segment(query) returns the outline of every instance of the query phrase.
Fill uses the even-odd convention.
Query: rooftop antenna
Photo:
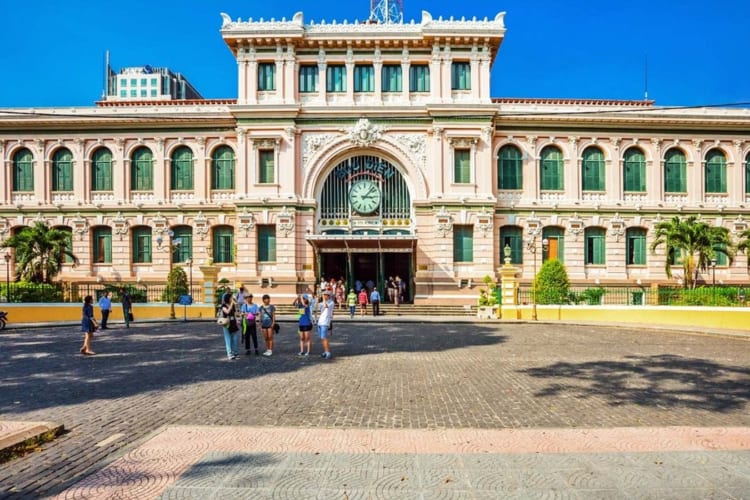
[[[644,56],[644,100],[648,102],[648,58],[646,53]]]
[[[397,24],[403,22],[403,0],[370,0],[371,5],[370,22],[385,24]]]

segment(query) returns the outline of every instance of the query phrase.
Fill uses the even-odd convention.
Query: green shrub
[[[166,302],[173,302],[175,303],[179,301],[180,296],[189,294],[187,276],[184,270],[180,267],[174,267],[167,277],[167,285],[164,290],[161,297],[161,301]],[[175,293],[171,293],[173,289]]]
[[[478,306],[493,306],[497,305],[498,299],[497,289],[498,289],[497,285],[491,277],[488,275],[483,278],[483,281],[487,288],[480,289],[480,294],[478,302]]]
[[[63,302],[63,290],[61,286],[57,284],[44,284],[22,281],[18,282],[10,283],[10,301],[14,303],[46,303]],[[7,286],[3,283],[1,296],[8,297]]]
[[[227,278],[222,278],[217,282],[217,286],[214,293],[215,301],[215,306],[218,308],[221,304],[222,298],[225,292],[225,287],[229,286],[230,282]]]
[[[133,303],[148,303],[146,289],[136,284],[128,283],[123,284],[108,284],[103,287],[111,293],[110,297],[113,302],[121,302],[120,293],[120,289],[123,288],[127,291],[130,296]]]
[[[569,279],[564,265],[557,259],[551,259],[544,262],[535,278],[533,286],[536,291],[536,302],[539,304],[564,304],[569,302],[570,288]]]

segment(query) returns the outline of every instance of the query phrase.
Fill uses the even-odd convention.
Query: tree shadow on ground
[[[671,355],[629,356],[621,361],[598,361],[578,363],[559,362],[548,366],[527,369],[520,372],[533,377],[553,380],[550,386],[534,394],[539,397],[554,397],[565,395],[583,399],[595,397],[604,399],[612,406],[627,404],[642,406],[668,408],[682,407],[724,413],[743,409],[750,400],[750,369],[744,367],[724,365],[709,360]]]

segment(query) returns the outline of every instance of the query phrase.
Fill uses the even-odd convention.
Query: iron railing
[[[132,298],[133,302],[142,303],[169,303],[171,298],[169,290],[166,284],[125,284],[83,283],[58,283],[48,284],[18,283],[13,282],[0,284],[0,301],[15,303],[75,303],[82,302],[87,295],[91,295],[96,303],[106,289],[110,291],[113,302],[120,302],[120,288],[125,287]],[[193,284],[190,294],[195,302],[200,300],[202,289],[201,284]],[[179,299],[180,295],[184,295],[187,291],[187,287],[183,290],[175,289],[174,300],[175,304]]]
[[[546,301],[547,296],[541,288],[537,294],[537,305],[543,305],[549,302],[558,304],[577,305],[657,305],[680,306],[715,306],[738,307],[747,305],[748,292],[744,287],[728,286],[707,286],[690,289],[671,287],[648,288],[644,287],[583,287],[573,286],[563,300]],[[534,299],[531,286],[525,286],[518,289],[518,304],[532,304]]]

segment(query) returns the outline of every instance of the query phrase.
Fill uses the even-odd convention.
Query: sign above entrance
[[[394,166],[387,161],[374,157],[367,157],[360,161],[345,161],[336,166],[333,173],[340,179],[350,178],[358,174],[367,173],[378,177],[384,180],[391,179],[397,172]]]

